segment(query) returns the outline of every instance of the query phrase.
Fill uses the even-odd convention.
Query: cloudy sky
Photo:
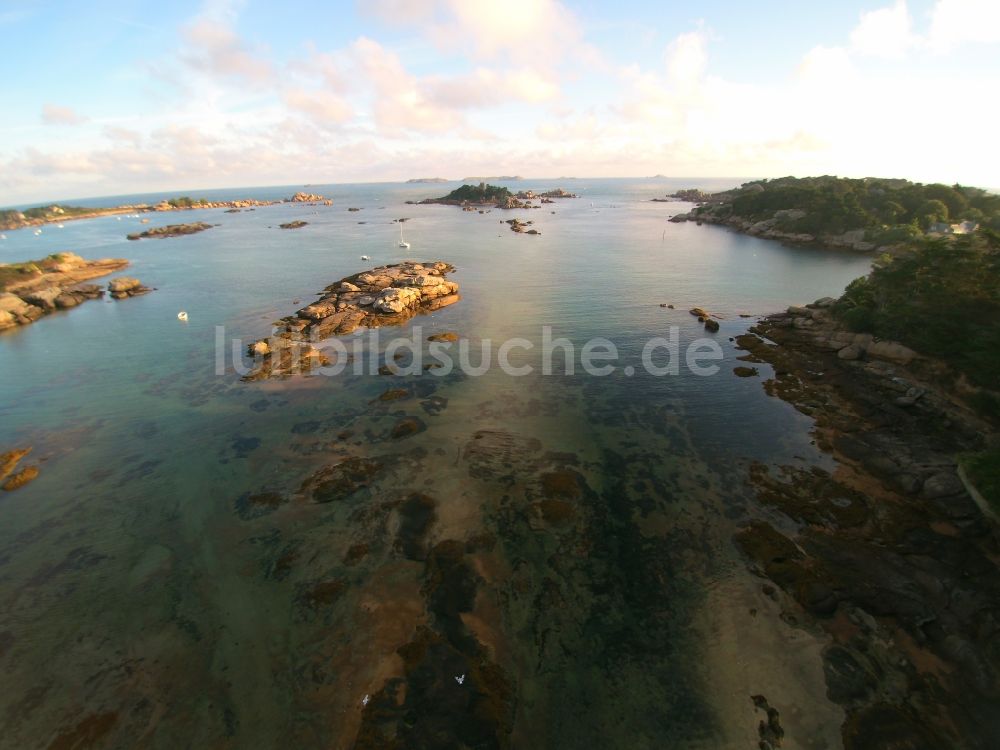
[[[823,3],[771,1],[569,0],[372,0],[356,3],[209,0],[200,3],[93,0],[89,2],[0,1],[0,204],[133,192],[279,184],[401,180],[412,177],[510,173],[532,176],[598,176],[757,177],[796,174],[875,175],[1000,187],[1000,150],[996,146],[1000,65],[1000,0],[841,0]]]

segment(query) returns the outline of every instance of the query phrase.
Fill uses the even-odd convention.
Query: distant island
[[[546,203],[552,203],[555,198],[574,198],[579,197],[560,188],[536,194],[533,190],[524,190],[514,194],[506,187],[481,182],[477,185],[464,184],[447,195],[408,203],[453,205],[462,206],[468,210],[476,207],[493,206],[503,209],[537,208]],[[531,204],[531,200],[538,200],[539,204]]]
[[[732,190],[711,194],[696,190],[679,190],[670,199],[700,203],[693,211],[670,218],[675,222],[692,221],[725,225],[749,234],[801,243],[813,243],[865,252],[871,251],[886,252],[901,244],[922,236],[969,234],[981,226],[1000,231],[1000,196],[978,188],[955,185],[913,183],[907,180],[870,178],[856,179],[823,176],[752,181]]]
[[[449,181],[445,178],[435,177],[426,177],[424,178],[412,178],[406,181],[408,184],[419,183],[445,183]]]
[[[462,182],[469,183],[493,181],[520,181],[524,179],[521,175],[500,175],[498,176],[480,176],[466,177],[462,179]]]

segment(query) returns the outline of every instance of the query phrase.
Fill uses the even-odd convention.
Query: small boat
[[[57,225],[57,228],[62,229],[64,228],[64,225],[61,223]]]
[[[370,257],[366,255],[361,255],[360,258],[363,261],[370,261]]]
[[[7,238],[5,234],[0,234],[0,240],[6,240]]]
[[[37,236],[42,234],[42,230],[41,229],[37,229],[34,231],[34,235]]]
[[[188,313],[185,311],[180,311],[177,315],[178,320],[186,322],[188,321]]]
[[[400,239],[398,245],[398,247],[407,249],[410,248],[410,243],[406,242],[403,238],[402,223],[400,223]]]

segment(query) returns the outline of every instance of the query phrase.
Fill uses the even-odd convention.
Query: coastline
[[[833,472],[784,465],[776,471],[757,463],[748,473],[765,521],[752,520],[734,535],[734,541],[781,606],[780,618],[824,630],[832,641],[822,652],[828,694],[847,714],[842,729],[845,748],[880,747],[887,742],[957,746],[990,730],[993,742],[1000,742],[1000,729],[988,730],[1000,667],[993,647],[1000,615],[1000,577],[993,562],[1000,548],[1000,531],[971,498],[957,472],[957,454],[982,446],[994,430],[948,395],[951,374],[943,364],[896,345],[839,330],[824,307],[814,304],[765,317],[736,341],[746,353],[740,360],[769,363],[775,371],[763,388],[815,420],[816,444],[837,461]],[[852,349],[860,336],[864,349],[857,357]]]
[[[129,266],[129,260],[118,258],[86,260],[73,253],[61,253],[39,261],[32,261],[13,267],[17,269],[27,268],[35,272],[23,279],[3,281],[0,285],[0,332],[28,325],[55,311],[71,309],[88,300],[101,298],[106,293],[114,299],[122,299],[147,293],[152,290],[144,286],[136,279],[129,277],[118,277],[109,281],[106,291],[100,285],[83,283],[123,270]],[[0,271],[8,267],[0,264]]]
[[[98,218],[103,216],[131,214],[148,214],[199,209],[247,209],[289,202],[303,202],[290,200],[282,201],[263,201],[252,199],[236,199],[238,200],[208,202],[199,204],[175,206],[163,201],[157,204],[143,204],[125,205],[106,208],[98,208],[88,212],[75,214],[55,213],[39,218],[21,216],[16,222],[12,221],[0,222],[0,230],[9,231],[79,220]]]
[[[693,211],[672,216],[667,220],[673,223],[694,222],[699,225],[710,224],[730,229],[742,234],[773,240],[792,245],[842,251],[846,250],[861,253],[877,255],[894,252],[895,246],[890,245],[878,246],[864,240],[864,230],[852,230],[839,235],[830,235],[816,236],[811,234],[786,232],[774,228],[774,220],[755,222],[740,216],[731,216],[727,218],[699,214]],[[659,199],[654,199],[650,202],[667,202]]]

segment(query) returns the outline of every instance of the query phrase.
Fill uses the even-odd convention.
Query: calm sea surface
[[[712,227],[666,222],[689,205],[651,202],[690,181],[572,180],[516,183],[515,188],[565,188],[581,195],[530,211],[476,213],[404,202],[447,192],[453,185],[331,185],[306,188],[333,198],[333,207],[283,204],[240,213],[205,210],[152,215],[149,226],[204,220],[219,226],[191,237],[127,242],[139,219],[108,217],[9,233],[0,243],[0,263],[71,250],[87,258],[124,257],[154,294],[117,302],[91,302],[0,337],[0,451],[30,445],[42,474],[33,484],[0,499],[0,747],[376,747],[540,747],[702,748],[755,746],[757,720],[749,695],[761,693],[781,709],[785,731],[818,747],[839,747],[840,710],[825,701],[819,637],[780,620],[729,540],[735,528],[761,513],[745,483],[748,463],[822,463],[805,416],[764,393],[761,377],[737,378],[734,343],[756,316],[839,292],[869,266],[866,256],[790,247]],[[537,347],[512,359],[535,364],[544,325],[579,348],[594,336],[612,340],[621,355],[610,375],[507,375],[494,366],[485,375],[341,375],[246,384],[231,369],[216,375],[216,327],[245,342],[269,334],[272,321],[308,303],[326,284],[366,268],[408,258],[452,262],[463,300],[380,336],[453,331],[478,345],[522,336]],[[642,345],[678,325],[681,350],[705,332],[687,310],[696,305],[720,314],[722,359],[716,376],[652,376],[641,369]],[[356,491],[319,505],[302,486],[315,473],[360,458],[372,463]],[[294,187],[191,192],[212,199],[288,197]],[[514,235],[502,219],[532,219],[541,236]],[[426,430],[393,439],[392,428],[411,416]],[[398,401],[377,400],[390,387],[407,390]],[[276,227],[295,218],[309,223],[295,232]],[[397,248],[400,216],[411,250]],[[127,196],[87,203],[111,205],[143,198]]]

